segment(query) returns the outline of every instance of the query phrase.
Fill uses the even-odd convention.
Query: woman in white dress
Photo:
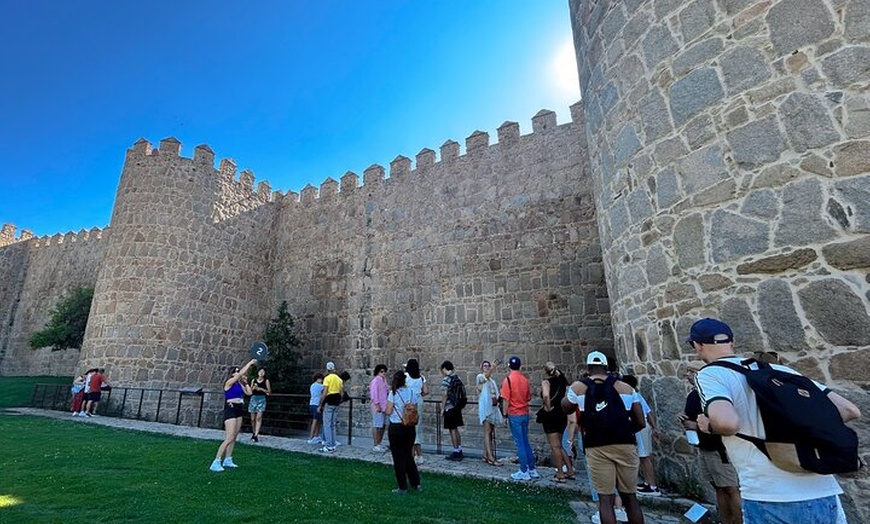
[[[424,401],[423,397],[427,396],[429,392],[425,377],[421,375],[418,359],[410,358],[405,367],[406,380],[404,385],[414,392],[418,407],[418,420],[413,449],[414,460],[416,464],[423,464],[423,459],[421,442]]]
[[[494,427],[503,423],[503,417],[498,406],[499,392],[498,387],[492,376],[496,366],[492,365],[489,361],[483,361],[481,365],[481,373],[477,375],[476,380],[478,392],[479,419],[484,428],[483,455],[483,461],[494,466],[502,466],[497,460],[493,451]]]

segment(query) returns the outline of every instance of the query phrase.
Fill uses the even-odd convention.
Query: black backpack
[[[447,397],[449,403],[453,405],[457,409],[463,409],[467,404],[467,398],[465,386],[459,377],[453,374],[453,377],[448,388]]]
[[[749,359],[737,364],[726,361],[714,361],[707,365],[723,367],[742,373],[754,393],[764,427],[765,439],[739,434],[735,435],[752,443],[780,469],[793,472],[812,472],[820,474],[844,473],[857,471],[862,465],[858,455],[858,440],[856,432],[845,425],[837,408],[827,396],[828,390],[822,390],[815,383],[805,376],[775,369],[767,363]],[[755,363],[758,369],[748,368]]]
[[[584,449],[613,444],[636,444],[635,427],[619,393],[614,386],[617,378],[611,374],[602,382],[597,382],[589,378],[581,379],[587,387],[581,420],[582,424]]]

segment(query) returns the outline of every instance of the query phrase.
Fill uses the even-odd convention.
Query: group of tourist
[[[686,376],[693,385],[678,420],[686,430],[687,441],[698,448],[701,477],[714,487],[720,520],[725,524],[781,522],[796,523],[846,523],[839,497],[842,491],[834,475],[784,468],[760,444],[766,436],[754,384],[747,378],[755,369],[772,369],[787,376],[801,376],[768,354],[745,360],[734,354],[734,335],[726,323],[708,317],[693,324],[687,341],[702,361],[687,363]],[[626,520],[633,524],[644,522],[637,495],[659,495],[651,454],[653,441],[659,438],[656,417],[639,391],[636,376],[616,374],[606,355],[595,350],[586,356],[586,373],[572,384],[553,362],[543,364],[544,379],[540,385],[542,405],[534,420],[541,425],[552,455],[556,484],[575,479],[575,451],[585,454],[585,470],[599,510],[592,521],[610,523]],[[374,452],[391,452],[398,493],[423,490],[418,466],[423,460],[420,432],[425,397],[431,392],[417,360],[411,359],[392,375],[385,364],[377,364],[369,388]],[[492,466],[502,466],[493,449],[495,427],[508,426],[515,445],[518,468],[509,478],[523,483],[541,478],[529,440],[531,385],[518,356],[508,359],[508,371],[499,384],[496,378],[501,361],[482,361],[476,380],[478,419],[484,431],[482,462]],[[249,396],[253,441],[257,442],[271,385],[262,367],[250,384],[246,376],[258,360],[252,359],[243,366],[230,368],[224,383],[224,438],[210,467],[213,472],[236,467],[232,454],[242,425],[245,396]],[[331,453],[337,448],[336,428],[339,406],[346,397],[345,385],[350,374],[337,374],[334,361],[325,365],[325,374],[316,374],[310,388],[311,423],[308,443],[321,445],[320,452]],[[452,440],[448,460],[464,460],[460,428],[464,426],[463,409],[468,402],[465,386],[448,359],[440,365],[441,419]],[[109,387],[103,369],[92,369],[74,380],[72,416],[93,417],[103,390]],[[807,382],[809,389],[819,388],[820,394],[798,389],[802,396],[826,398],[838,425],[861,417],[856,405],[818,383]]]

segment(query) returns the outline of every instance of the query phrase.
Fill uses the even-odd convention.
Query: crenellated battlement
[[[440,147],[438,154],[430,148],[424,148],[415,155],[414,160],[404,155],[398,155],[389,163],[389,174],[385,167],[379,164],[373,164],[364,170],[361,185],[359,176],[351,171],[346,172],[338,181],[328,176],[318,187],[309,183],[298,193],[291,191],[273,191],[268,181],[257,182],[253,172],[249,168],[237,173],[237,162],[231,158],[222,158],[215,169],[215,154],[209,146],[204,144],[195,147],[192,159],[182,156],[182,145],[175,137],[167,137],[160,141],[158,148],[153,148],[150,142],[141,138],[128,151],[128,161],[140,161],[146,157],[158,157],[191,162],[197,166],[208,166],[212,174],[223,182],[225,195],[221,198],[231,203],[248,202],[248,204],[223,214],[224,218],[250,208],[250,204],[277,202],[287,205],[309,205],[352,194],[358,189],[377,191],[388,183],[397,183],[404,179],[413,184],[418,176],[442,166],[492,155],[507,155],[518,154],[517,147],[545,136],[558,127],[556,112],[544,109],[535,114],[531,120],[532,133],[521,135],[519,123],[509,121],[502,124],[497,130],[497,142],[490,143],[490,133],[477,129],[464,140],[464,153],[459,142],[448,138]],[[570,127],[582,120],[582,104],[578,102],[570,107],[571,121],[560,127]]]
[[[558,127],[556,113],[549,110],[541,110],[532,119],[532,133],[521,135],[518,122],[504,122],[497,130],[498,141],[490,144],[490,134],[484,131],[476,130],[465,139],[465,152],[462,154],[460,143],[454,140],[447,140],[440,147],[440,159],[434,150],[426,148],[417,153],[414,160],[403,155],[398,155],[389,163],[389,178],[386,168],[379,164],[373,164],[364,170],[360,187],[360,177],[350,170],[342,176],[339,183],[330,176],[322,182],[319,189],[313,184],[306,185],[299,194],[288,192],[282,200],[289,204],[311,205],[322,200],[331,200],[335,197],[350,195],[358,189],[374,191],[384,187],[386,183],[393,183],[406,179],[413,184],[416,177],[444,165],[490,155],[508,155],[515,154],[514,148],[519,147],[523,140],[531,141],[548,133]],[[562,125],[569,128],[582,120],[582,105],[578,102],[570,107],[572,121]]]
[[[53,235],[46,235],[39,237],[34,236],[33,232],[27,229],[22,229],[16,238],[15,233],[17,229],[15,225],[7,223],[3,225],[0,231],[0,248],[16,243],[29,242],[31,247],[42,247],[72,243],[83,242],[90,240],[97,240],[101,239],[108,228],[101,229],[96,227],[89,230],[82,229],[78,232],[57,233]]]
[[[45,247],[76,243],[82,243],[90,241],[96,241],[101,240],[106,237],[110,229],[109,227],[102,228],[94,227],[89,230],[83,229],[78,232],[68,232],[64,234],[45,235],[40,237],[33,237],[33,247]]]

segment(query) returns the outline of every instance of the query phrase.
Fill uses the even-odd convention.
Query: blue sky
[[[191,157],[196,144],[209,144],[218,159],[228,156],[279,191],[294,190],[354,171],[360,175],[373,162],[386,166],[399,154],[413,159],[422,148],[437,150],[448,138],[463,143],[474,130],[487,131],[496,142],[496,129],[505,121],[519,121],[522,134],[531,132],[531,117],[542,108],[557,111],[559,124],[571,120],[568,107],[580,98],[572,49],[567,0],[512,0],[434,1],[364,0],[258,1],[202,0],[133,2],[113,0],[0,0],[0,163],[0,223],[10,223],[41,236],[108,225],[125,151],[141,136],[155,144],[171,135],[183,142],[182,155]]]

